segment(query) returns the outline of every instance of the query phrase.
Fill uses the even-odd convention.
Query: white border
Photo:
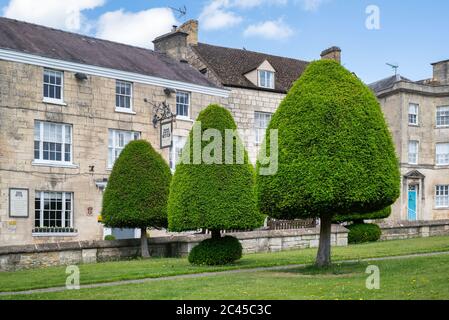
[[[131,82],[135,82],[163,87],[168,87],[173,89],[200,93],[215,96],[227,98],[230,94],[230,90],[210,87],[183,82],[171,80],[150,76],[124,71],[95,66],[49,58],[39,56],[5,49],[0,49],[0,59],[8,61],[23,63],[62,70],[76,73],[78,72],[103,77],[122,80]]]

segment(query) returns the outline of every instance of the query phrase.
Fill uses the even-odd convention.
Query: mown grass
[[[353,300],[384,299],[402,300],[431,299],[449,299],[449,254],[440,256],[418,257],[394,260],[374,261],[368,263],[378,267],[380,271],[380,290],[369,290],[366,286],[366,279],[371,274],[366,274],[367,263],[336,264],[330,268],[319,270],[313,267],[299,268],[281,271],[246,272],[229,274],[221,274],[199,278],[177,279],[172,279],[136,284],[48,293],[1,297],[5,299],[101,299],[149,299],[156,300],[161,299],[188,300],[193,299],[204,300],[208,299],[217,300],[252,299],[256,300],[269,299],[280,299],[284,300],[293,299],[349,299]]]
[[[146,260],[136,260],[80,265],[80,284],[87,284],[146,278],[153,278],[176,275],[250,268],[313,263],[316,253],[316,249],[299,250],[270,253],[248,254],[235,264],[219,267],[195,266],[190,265],[186,258],[153,258]],[[449,251],[449,237],[434,237],[391,241],[332,248],[332,258],[334,262],[344,260],[392,256],[445,251]],[[67,276],[65,267],[50,267],[40,269],[26,270],[14,272],[0,272],[0,292],[18,291],[41,288],[64,286]]]

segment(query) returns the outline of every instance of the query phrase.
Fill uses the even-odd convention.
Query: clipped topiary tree
[[[316,266],[325,266],[330,264],[330,240],[333,215],[346,215],[376,211],[393,204],[399,195],[400,178],[398,162],[391,137],[378,102],[372,92],[358,78],[335,61],[329,60],[322,60],[310,63],[302,76],[294,84],[274,115],[268,128],[265,140],[269,155],[277,150],[271,150],[270,130],[278,129],[278,171],[272,175],[257,175],[257,190],[259,207],[261,212],[275,218],[286,219],[320,217],[320,240],[316,262]],[[265,169],[268,165],[258,161],[257,170]]]
[[[242,143],[235,131],[236,125],[229,111],[218,105],[210,105],[200,113],[190,133],[188,141],[182,153],[181,161],[177,166],[171,184],[168,205],[168,214],[169,230],[177,232],[202,229],[210,230],[214,241],[202,246],[206,249],[201,251],[203,256],[209,252],[211,256],[201,260],[212,264],[214,250],[222,250],[223,246],[218,245],[221,238],[220,230],[245,230],[259,227],[263,224],[264,216],[257,211],[254,188],[255,179],[253,167],[249,162],[247,153],[244,148]]]
[[[381,210],[375,212],[362,214],[342,215],[338,215],[333,218],[333,222],[338,223],[348,222],[351,225],[345,226],[349,229],[348,240],[349,243],[353,243],[374,242],[379,240],[381,235],[381,231],[380,227],[376,224],[370,223],[365,223],[364,220],[377,220],[384,219],[390,216],[392,210],[391,205]]]
[[[148,245],[146,231],[148,227],[160,228],[167,227],[167,203],[171,176],[171,172],[166,162],[159,153],[155,151],[149,142],[142,140],[137,140],[129,143],[121,152],[113,167],[103,198],[102,220],[106,226],[118,228],[141,228],[141,251],[142,257],[149,257]]]

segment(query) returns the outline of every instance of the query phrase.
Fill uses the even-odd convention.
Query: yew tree
[[[267,131],[265,142],[267,153],[278,152],[278,171],[271,175],[257,175],[257,193],[259,208],[261,212],[277,219],[288,219],[320,217],[320,239],[316,262],[317,267],[331,264],[330,253],[331,225],[334,215],[347,215],[368,213],[380,210],[394,203],[400,192],[400,178],[398,162],[393,143],[379,104],[372,91],[353,74],[333,60],[321,60],[310,63],[303,74],[294,84],[273,116]],[[273,129],[278,130],[277,148],[271,148],[270,133]],[[259,161],[256,169],[259,173],[267,164]]]
[[[118,228],[141,228],[141,251],[142,257],[149,257],[148,245],[146,231],[148,227],[163,228],[167,227],[167,205],[171,176],[171,172],[168,165],[159,153],[155,151],[149,142],[142,140],[135,140],[126,145],[115,162],[103,197],[102,220],[106,226]]]

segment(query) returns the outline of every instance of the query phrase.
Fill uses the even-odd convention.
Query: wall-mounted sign
[[[29,197],[28,193],[28,189],[12,188],[9,191],[9,216],[12,217],[26,218],[29,216],[28,207],[28,201]]]
[[[162,149],[172,147],[172,138],[173,124],[172,120],[167,122],[162,122],[160,125],[160,148]]]

